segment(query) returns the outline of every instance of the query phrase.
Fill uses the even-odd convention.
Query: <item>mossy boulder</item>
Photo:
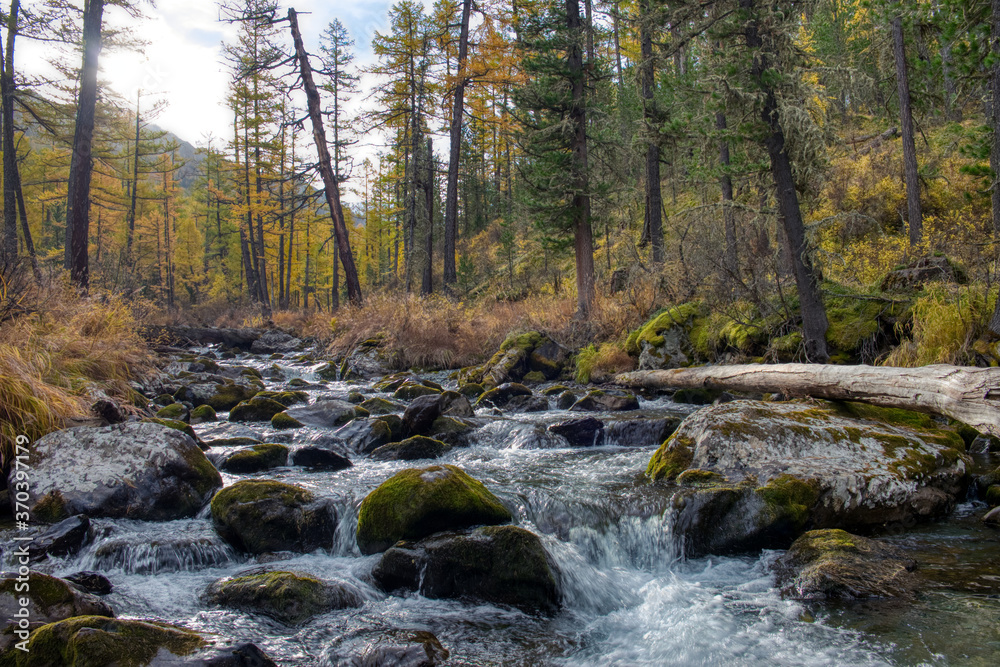
[[[229,411],[239,404],[252,398],[260,391],[255,387],[242,383],[230,382],[217,384],[216,383],[214,393],[206,399],[205,403],[209,405],[216,411]]]
[[[163,419],[169,419],[183,421],[187,421],[189,417],[189,412],[187,407],[180,403],[173,403],[162,408],[156,412],[156,417]]]
[[[545,374],[540,371],[531,371],[526,373],[522,379],[522,382],[526,384],[539,384],[544,382],[548,379]]]
[[[405,406],[379,397],[374,397],[365,400],[359,404],[372,415],[381,415],[399,413],[405,410]]]
[[[190,415],[190,424],[197,424],[218,421],[216,410],[207,404],[203,404],[191,410]]]
[[[286,406],[272,399],[254,397],[254,398],[239,404],[230,411],[229,418],[229,422],[259,422],[270,421],[274,415],[286,410]]]
[[[481,366],[464,369],[460,374],[460,385],[470,384],[480,384],[488,390],[509,382],[520,382],[527,373],[534,371],[541,373],[548,380],[554,379],[562,373],[570,356],[568,351],[546,335],[536,331],[530,331],[523,333],[515,333],[508,336],[491,359]]]
[[[363,454],[367,454],[387,443],[402,440],[403,429],[401,425],[394,431],[389,424],[389,417],[398,418],[393,415],[389,415],[376,419],[357,419],[342,427],[334,434],[346,444],[348,451]]]
[[[458,392],[470,399],[476,399],[485,392],[485,388],[481,383],[469,383],[459,384]]]
[[[383,551],[402,539],[419,539],[440,531],[453,530],[479,525],[493,525],[511,522],[511,512],[481,483],[453,465],[435,466],[425,468],[403,470],[387,480],[369,494],[361,504],[358,517],[357,540],[361,553],[370,554]]]
[[[336,525],[336,515],[330,503],[317,499],[313,493],[299,486],[268,480],[243,480],[218,492],[211,501],[211,513],[217,530],[222,537],[239,549],[255,554],[277,551],[309,552],[331,546]]]
[[[432,536],[415,543],[401,542],[386,551],[372,572],[374,581],[385,591],[414,590],[429,598],[467,598],[516,607],[530,613],[552,613],[558,610],[560,603],[557,568],[535,534],[515,526],[488,526],[462,533],[445,533]]]
[[[339,374],[340,364],[334,361],[330,361],[317,368],[314,372],[320,379],[328,381],[335,381],[339,380]]]
[[[393,398],[409,401],[422,396],[441,394],[441,390],[416,382],[405,382],[393,392]]]
[[[261,391],[255,395],[254,399],[270,399],[275,401],[287,408],[297,404],[308,403],[309,399],[309,394],[304,391]]]
[[[556,402],[556,407],[561,410],[569,410],[579,399],[579,397],[571,391],[567,390],[558,395]]]
[[[265,571],[255,570],[217,581],[209,585],[205,597],[209,603],[229,608],[265,615],[290,625],[300,624],[312,617],[332,610],[360,606],[363,600],[360,590],[354,586],[343,582],[328,582],[306,573],[291,571]]]
[[[295,419],[305,426],[322,427],[330,428],[343,425],[358,417],[367,415],[367,411],[359,406],[338,399],[320,400],[310,405],[297,406],[284,410],[287,415]]]
[[[475,403],[476,407],[492,407],[503,408],[514,398],[518,396],[532,396],[532,390],[525,385],[515,382],[508,382],[487,391],[480,396]]]
[[[570,411],[599,412],[630,411],[639,409],[639,402],[635,395],[627,392],[592,390],[570,407]]]
[[[911,598],[916,584],[916,578],[912,573],[917,564],[899,548],[880,541],[859,536],[837,529],[809,531],[798,538],[775,565],[783,596],[803,600],[855,600],[871,598]]]
[[[423,436],[413,436],[400,442],[388,443],[377,448],[369,456],[374,460],[413,460],[438,458],[449,450],[450,446],[439,440]]]
[[[700,311],[697,303],[686,303],[657,312],[641,327],[630,334],[626,340],[625,349],[631,356],[639,358],[639,370],[651,370],[683,367],[690,364],[690,344],[688,340],[687,331],[692,320]]]
[[[143,667],[156,664],[191,664],[185,659],[196,655],[210,644],[200,634],[183,628],[159,622],[115,619],[96,615],[83,615],[45,625],[32,634],[25,653],[19,655],[10,663],[22,667],[50,667],[58,665],[88,666]]]
[[[282,430],[287,429],[293,429],[300,428],[304,426],[300,421],[289,415],[285,412],[281,412],[272,416],[271,421],[271,426],[276,429]]]
[[[151,423],[166,427],[183,433],[196,442],[200,442],[197,436],[196,433],[189,423],[179,420],[160,418],[150,418],[143,421],[146,423]]]
[[[540,393],[545,396],[548,397],[558,396],[564,392],[569,391],[569,387],[561,384],[557,384],[544,388]]]
[[[665,417],[661,418],[647,418],[625,419],[610,421],[606,424],[605,437],[605,444],[623,447],[647,447],[656,446],[664,442],[679,426],[681,419],[677,417]]]
[[[226,472],[242,474],[258,472],[287,465],[289,450],[285,444],[264,443],[232,452],[220,463],[220,469]]]
[[[960,436],[940,427],[928,417],[904,411],[888,411],[858,404],[736,401],[702,409],[688,416],[651,458],[646,474],[653,480],[673,481],[691,469],[718,473],[723,479],[707,488],[683,489],[675,496],[678,530],[686,536],[688,546],[697,553],[746,550],[789,543],[800,533],[811,528],[846,527],[862,528],[895,523],[905,525],[946,514],[964,489],[967,465]]]
[[[114,613],[104,601],[94,595],[83,592],[66,580],[33,571],[25,581],[19,582],[16,575],[11,573],[0,579],[0,639],[0,655],[14,644],[27,638],[28,632],[41,626],[75,616],[89,615],[113,617]],[[19,627],[19,618],[26,618],[27,627]],[[23,609],[27,610],[27,617],[14,616]],[[28,600],[28,605],[21,605],[22,598]]]
[[[309,468],[314,470],[333,471],[349,468],[353,465],[348,458],[332,450],[317,446],[304,446],[293,451],[290,456],[290,464],[294,466]]]
[[[105,427],[78,427],[50,433],[36,441],[31,448],[28,462],[32,471],[27,505],[34,521],[56,522],[78,513],[93,517],[127,518],[145,520],[166,520],[194,516],[222,484],[221,477],[194,440],[179,431],[152,422],[122,424]]]

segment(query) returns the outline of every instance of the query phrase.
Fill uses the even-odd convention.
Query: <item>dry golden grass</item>
[[[57,287],[46,290],[34,311],[4,324],[0,329],[0,452],[7,463],[16,436],[24,434],[33,440],[64,425],[71,418],[85,416],[93,394],[102,392],[127,404],[132,391],[128,383],[152,369],[152,356],[139,336],[133,306],[116,297],[98,296],[82,299],[67,289]]]

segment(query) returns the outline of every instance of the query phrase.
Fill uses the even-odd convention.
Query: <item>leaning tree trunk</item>
[[[904,173],[906,188],[910,247],[917,247],[922,241],[922,213],[920,199],[918,167],[915,146],[913,121],[901,17],[897,16],[892,20],[893,49],[897,75],[897,85],[900,108],[902,138],[904,158]]]
[[[876,405],[944,415],[958,420],[984,433],[1000,436],[1000,368],[982,368],[935,365],[913,368],[803,364],[777,364],[773,365],[737,365],[654,371],[639,371],[617,375],[615,384],[636,388],[657,389],[678,388],[705,388],[749,392],[780,392],[789,396],[866,402]]]
[[[339,188],[332,168],[320,106],[320,98],[313,77],[306,50],[299,29],[296,11],[289,7],[288,15],[301,77],[306,94],[308,110],[313,129],[313,134],[319,157],[319,167],[324,184],[325,195],[333,224],[349,299],[354,305],[360,305],[362,301],[362,293],[355,263],[352,254],[340,199]]]
[[[89,285],[89,260],[88,255],[90,191],[93,164],[92,149],[97,92],[98,61],[101,49],[101,35],[104,0],[89,0],[85,10],[83,36],[84,50],[76,120],[69,176],[67,202],[66,266],[70,269],[73,282],[85,291]]]
[[[444,251],[443,282],[447,286],[457,282],[456,258],[457,216],[459,164],[461,153],[461,138],[464,109],[464,95],[466,84],[466,68],[469,28],[472,0],[463,0],[457,71],[457,76],[452,117],[450,127],[450,154],[445,207],[444,230]]]

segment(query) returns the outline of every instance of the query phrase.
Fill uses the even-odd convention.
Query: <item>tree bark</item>
[[[11,265],[16,261],[18,253],[17,218],[16,190],[17,172],[16,152],[14,141],[14,105],[15,83],[13,59],[20,1],[12,0],[7,25],[7,41],[0,74],[0,95],[2,108],[3,188],[3,237],[0,258],[3,264]]]
[[[991,0],[991,51],[994,59],[992,69],[990,73],[990,108],[991,114],[990,121],[993,131],[993,137],[990,153],[990,163],[993,179],[991,190],[992,214],[992,219],[995,237],[1000,238],[1000,0]],[[1000,336],[1000,321],[993,332]],[[1000,311],[1000,301],[998,301],[998,311]]]
[[[913,122],[901,17],[897,16],[891,22],[893,41],[893,48],[897,77],[897,88],[899,100],[904,161],[904,175],[906,188],[910,247],[919,246],[922,239],[922,216],[919,185],[919,174],[915,147]]]
[[[344,277],[350,301],[356,305],[362,304],[362,294],[359,280],[349,241],[340,200],[339,187],[333,173],[320,106],[320,98],[312,76],[312,72],[298,25],[296,11],[289,7],[288,15],[303,85],[306,93],[308,110],[313,129],[313,135],[319,156],[319,167],[323,179],[326,198],[337,240],[340,257],[344,270]]]
[[[98,62],[102,45],[101,36],[104,0],[88,0],[84,13],[83,32],[83,55],[80,86],[68,185],[67,206],[67,246],[66,263],[71,273],[71,280],[85,291],[89,285],[89,260],[88,255],[90,191],[93,164],[92,149],[97,92]]]
[[[656,389],[677,388],[705,388],[746,392],[780,392],[788,396],[865,402],[885,407],[898,408],[943,415],[956,419],[982,432],[1000,436],[1000,369],[935,365],[913,368],[803,364],[777,364],[773,365],[738,365],[655,371],[639,371],[617,375],[615,384],[636,388]]]
[[[433,233],[434,211],[434,157],[432,145],[432,139],[428,136],[426,146],[426,170],[421,180],[424,193],[424,204],[426,216],[425,252],[426,256],[422,278],[421,294],[430,295],[433,291]]]
[[[468,46],[468,39],[472,0],[463,0],[457,71],[457,77],[450,131],[450,154],[445,207],[444,230],[444,251],[443,281],[446,286],[457,282],[456,257],[456,250],[458,199],[458,181],[461,150],[461,136],[464,111],[464,95],[466,83],[466,66]]]
[[[653,19],[650,7],[650,0],[640,0],[640,38],[641,60],[640,70],[643,104],[643,112],[648,140],[646,155],[646,188],[644,226],[644,236],[651,244],[652,261],[657,264],[663,262],[662,201],[660,175],[660,149],[655,137],[657,133],[654,97],[656,67],[652,45]]]
[[[140,107],[141,93],[137,93],[137,98],[134,148],[135,152],[133,162],[133,174],[131,188],[130,204],[127,217],[127,235],[125,257],[126,270],[132,272],[132,252],[133,248],[137,202],[137,193],[139,170],[139,149],[141,125],[140,120]]]
[[[568,57],[568,66],[572,88],[572,103],[569,116],[575,130],[572,142],[572,151],[576,181],[571,206],[573,221],[577,295],[578,303],[577,318],[584,319],[589,316],[595,297],[595,283],[592,232],[590,218],[591,209],[589,191],[585,80],[586,74],[583,67],[582,40],[582,28],[579,9],[579,0],[566,0],[567,26],[571,41]]]
[[[790,253],[790,258],[798,292],[803,323],[803,334],[806,358],[812,363],[825,363],[829,358],[825,339],[828,323],[816,274],[808,255],[804,226],[794,181],[791,162],[787,153],[784,133],[780,123],[776,92],[767,80],[766,73],[769,68],[768,54],[762,51],[764,44],[758,21],[754,18],[747,23],[745,34],[748,46],[757,52],[753,58],[752,75],[764,97],[761,117],[768,130],[765,141],[770,161],[770,167],[775,186],[775,194]],[[741,0],[741,5],[753,17],[755,0]]]

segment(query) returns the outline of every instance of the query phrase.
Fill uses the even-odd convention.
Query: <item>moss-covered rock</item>
[[[571,411],[630,411],[639,409],[639,403],[636,395],[626,392],[608,392],[600,390],[592,390],[570,407]]]
[[[43,626],[33,633],[27,647],[28,651],[17,656],[15,664],[19,667],[49,667],[57,665],[88,666],[143,667],[154,664],[182,663],[185,657],[193,655],[209,644],[201,635],[186,629],[158,622],[114,619],[101,616],[79,616]]]
[[[161,419],[169,419],[183,421],[187,421],[189,414],[187,407],[180,403],[173,403],[162,408],[156,412],[156,416]]]
[[[568,410],[578,401],[578,396],[571,391],[562,391],[557,398],[556,403],[557,408],[563,410]]]
[[[625,349],[628,354],[639,359],[640,370],[675,368],[690,365],[690,353],[686,330],[699,311],[699,306],[695,303],[687,303],[662,310],[653,315],[644,325],[630,334],[626,340]]]
[[[240,383],[230,382],[215,385],[215,392],[204,402],[217,411],[229,411],[242,402],[247,401],[254,397],[260,391],[255,387]]]
[[[361,402],[360,406],[368,411],[372,415],[381,415],[399,413],[405,411],[405,406],[399,403],[392,402],[380,397],[373,397]]]
[[[270,480],[243,480],[217,493],[211,501],[212,517],[221,536],[239,549],[255,554],[276,551],[308,552],[331,546],[336,525],[336,516],[330,504],[318,499],[309,491],[301,487]]]
[[[399,442],[385,444],[372,451],[370,457],[375,460],[413,460],[438,458],[449,450],[450,446],[439,440],[418,435]]]
[[[532,390],[525,385],[515,382],[508,382],[489,390],[482,394],[477,400],[475,406],[478,407],[491,407],[503,408],[514,398],[518,396],[532,396]]]
[[[264,443],[236,451],[227,456],[219,466],[225,472],[242,474],[258,472],[287,465],[289,450],[284,444]]]
[[[217,421],[218,418],[215,410],[209,404],[203,404],[194,408],[190,413],[190,424],[197,424]]]
[[[411,400],[421,396],[441,394],[441,390],[420,383],[412,382],[405,382],[393,392],[393,398],[401,400]]]
[[[984,499],[987,504],[992,507],[1000,506],[1000,484],[993,484],[987,488]]]
[[[193,440],[199,441],[195,431],[189,423],[179,420],[160,418],[149,418],[144,420],[145,423],[154,423],[180,432],[185,434]]]
[[[465,533],[445,533],[426,538],[416,543],[402,542],[386,551],[374,569],[372,575],[377,584],[386,591],[416,590],[422,595],[432,598],[472,598],[493,603],[513,606],[528,612],[556,612],[560,603],[557,569],[536,535],[517,526],[487,526]]]
[[[420,539],[438,531],[459,529],[477,525],[492,525],[512,521],[512,515],[486,487],[455,466],[446,465],[403,470],[384,482],[364,499],[359,510],[357,533],[357,541],[362,553],[369,554],[383,551],[401,539]]]
[[[362,404],[367,398],[361,393],[356,391],[352,391],[348,393],[347,402],[354,404]]]
[[[163,520],[194,516],[222,484],[221,477],[194,440],[179,431],[153,423],[128,423],[104,427],[79,427],[50,433],[32,444],[29,462],[32,472],[27,506],[35,521],[55,522],[76,514],[99,517]]]
[[[275,401],[285,407],[290,407],[297,404],[308,403],[309,395],[306,391],[260,391],[254,397],[254,399],[269,399]]]
[[[798,538],[776,564],[783,595],[798,599],[829,599],[852,600],[871,598],[911,597],[917,580],[911,573],[917,564],[900,549],[880,541],[851,534],[839,529],[809,531]]]
[[[650,479],[672,481],[690,469],[717,473],[725,479],[709,486],[681,492],[676,499],[683,506],[678,519],[678,529],[692,531],[688,543],[717,554],[719,549],[757,548],[771,538],[775,546],[809,528],[874,526],[895,522],[910,524],[919,519],[940,516],[949,511],[964,486],[966,465],[961,438],[922,415],[900,411],[886,411],[856,404],[736,401],[705,408],[691,414],[654,454],[646,470]]]
[[[359,606],[363,601],[360,591],[352,585],[340,582],[328,582],[306,573],[291,571],[262,571],[256,570],[214,582],[206,590],[206,600],[212,604],[254,613],[260,613],[287,624],[300,624],[312,617],[332,610]]]
[[[557,396],[565,392],[571,390],[567,386],[560,384],[556,384],[541,390],[541,394],[548,397]]]
[[[548,378],[540,371],[531,371],[523,375],[522,382],[526,384],[537,384],[545,382]]]
[[[411,373],[406,372],[394,374],[384,377],[373,385],[374,391],[389,393],[393,392],[408,381],[412,381],[413,377]]]
[[[546,335],[536,331],[510,334],[501,345],[497,353],[487,362],[481,366],[464,369],[460,374],[460,385],[473,384],[481,384],[488,390],[509,382],[520,382],[526,374],[533,371],[541,373],[549,380],[556,378],[562,373],[569,358],[569,352]]]
[[[272,399],[254,397],[253,399],[241,403],[232,409],[229,415],[229,422],[257,422],[270,421],[274,415],[286,410],[286,406]]]
[[[458,391],[469,399],[475,399],[482,395],[485,391],[483,384],[469,382],[469,383],[460,384]]]
[[[14,644],[27,638],[27,630],[75,616],[88,615],[114,617],[110,607],[102,600],[94,595],[81,591],[66,580],[32,570],[26,581],[19,582],[13,573],[0,578],[0,655]],[[23,609],[27,610],[27,620],[31,624],[29,628],[19,628],[17,614]],[[21,604],[22,599],[27,600],[26,606]]]
[[[271,417],[271,426],[276,429],[294,429],[303,427],[304,425],[299,421],[285,412],[280,412]]]
[[[332,360],[331,362],[326,363],[315,370],[315,374],[320,378],[327,381],[338,381],[340,376],[339,370],[341,365]]]

